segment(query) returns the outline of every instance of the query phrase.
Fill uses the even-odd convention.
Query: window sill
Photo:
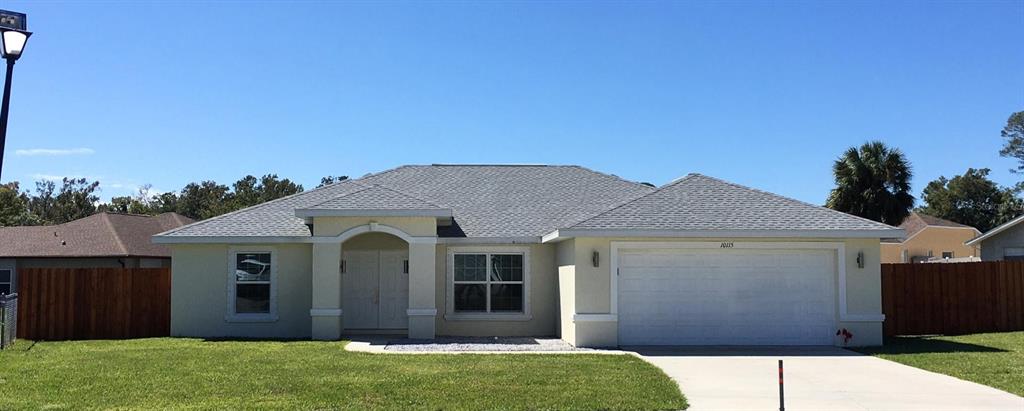
[[[278,321],[278,315],[254,314],[230,314],[224,317],[225,322],[234,323],[269,323]]]
[[[448,313],[443,317],[449,321],[528,321],[532,320],[532,315],[521,313]]]

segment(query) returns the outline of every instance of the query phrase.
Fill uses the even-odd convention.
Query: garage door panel
[[[834,327],[834,250],[691,250],[625,250],[620,252],[618,284],[620,343],[624,345],[639,344],[666,345],[798,345],[831,344]]]

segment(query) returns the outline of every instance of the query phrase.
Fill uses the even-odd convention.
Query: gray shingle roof
[[[698,174],[690,174],[651,193],[573,225],[568,229],[599,230],[844,230],[894,230],[891,226],[837,211]]]
[[[453,237],[528,237],[541,236],[560,227],[568,226],[621,203],[651,192],[651,187],[577,166],[433,165],[429,166],[406,166],[360,179],[360,183],[379,184],[428,201],[453,210],[456,225],[442,230],[438,235]]]
[[[303,219],[295,216],[295,209],[308,207],[345,194],[366,188],[352,181],[346,180],[334,184],[274,200],[188,225],[160,234],[164,237],[252,237],[275,236],[311,236],[310,232]]]
[[[364,188],[305,208],[307,210],[428,210],[433,209],[440,210],[445,208],[430,202],[378,185],[372,185]]]
[[[163,237],[223,237],[310,236],[302,218],[295,217],[295,210],[319,206],[364,206],[373,196],[399,202],[389,207],[404,207],[417,200],[453,210],[455,224],[441,229],[438,235],[449,237],[539,237],[560,227],[568,226],[614,206],[648,193],[654,189],[641,184],[576,166],[433,165],[429,166],[405,166],[301,193],[206,220],[165,233]],[[365,193],[372,185],[377,185],[383,189]],[[387,191],[398,192],[406,197],[390,195]]]

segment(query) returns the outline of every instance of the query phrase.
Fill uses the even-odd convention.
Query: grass
[[[904,337],[887,339],[884,346],[856,350],[856,351],[919,368],[986,385],[1024,397],[1024,332],[1007,332],[951,336],[929,337]]]
[[[0,353],[0,409],[254,409],[415,409],[482,410],[573,409],[682,409],[688,407],[676,384],[657,368],[631,355],[545,355],[523,354],[487,355],[388,355],[345,352],[343,342],[210,341],[195,339],[161,338],[118,341],[39,342],[21,341]]]

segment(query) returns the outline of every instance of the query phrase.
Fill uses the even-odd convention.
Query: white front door
[[[620,345],[832,345],[835,331],[835,254],[834,250],[702,249],[622,249],[619,256],[618,295],[618,332]]]
[[[409,279],[405,269],[408,253],[404,251],[380,251],[380,288],[379,329],[408,329],[408,319],[407,312],[409,301]]]
[[[408,307],[408,276],[404,273],[408,252],[403,250],[352,250],[344,252],[342,257],[345,262],[345,271],[343,275],[343,305],[344,325],[346,329],[406,329],[408,321],[406,311]]]

